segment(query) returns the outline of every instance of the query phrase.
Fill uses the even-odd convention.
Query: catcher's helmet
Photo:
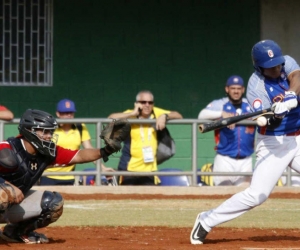
[[[38,137],[36,133],[36,129],[51,130],[52,134],[57,127],[57,122],[55,118],[50,114],[46,112],[39,110],[31,109],[27,109],[21,118],[18,128],[21,135],[22,135],[36,148],[38,152],[44,155],[51,156],[55,156],[56,148],[56,144],[58,135],[52,135],[51,141],[44,140]]]
[[[254,45],[252,49],[252,57],[253,65],[256,70],[260,72],[260,67],[263,68],[271,68],[275,66],[280,65],[285,63],[285,58],[283,57],[281,49],[279,45],[275,42],[271,40],[262,40]]]

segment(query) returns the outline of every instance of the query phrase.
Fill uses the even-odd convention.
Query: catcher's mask
[[[58,134],[53,134],[55,129],[57,128],[57,122],[55,118],[50,114],[46,112],[39,110],[31,109],[27,109],[21,118],[18,128],[21,135],[23,135],[37,150],[41,154],[54,157],[56,153],[56,145],[58,138]],[[51,138],[47,140],[42,139],[41,135],[51,133]],[[38,137],[37,130],[42,131]]]

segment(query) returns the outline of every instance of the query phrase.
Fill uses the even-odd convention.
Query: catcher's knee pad
[[[5,183],[1,183],[0,186],[0,213],[6,210],[9,206],[11,204],[16,201],[15,200],[16,196],[14,190],[11,185]]]
[[[58,220],[58,218],[62,215],[63,211],[63,207],[64,201],[61,195],[57,192],[45,191],[43,194],[41,201],[41,205],[42,211],[40,216],[38,220],[38,228],[44,227]]]

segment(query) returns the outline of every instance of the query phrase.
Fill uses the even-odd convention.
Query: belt
[[[300,135],[300,129],[296,131],[291,133],[286,134],[286,136],[296,136]]]
[[[248,157],[249,156],[244,156],[242,157],[239,156],[235,157],[230,157],[230,158],[239,160],[240,159],[244,159]]]
[[[236,159],[244,159],[250,156],[237,156],[235,157],[223,154],[220,154],[218,151],[217,154],[224,156],[231,157],[229,158]]]

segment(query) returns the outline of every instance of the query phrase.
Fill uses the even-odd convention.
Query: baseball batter
[[[221,129],[215,130],[216,151],[217,153],[214,159],[213,172],[252,172],[252,153],[254,152],[255,126],[245,126],[236,124]],[[243,80],[240,76],[234,75],[227,79],[225,90],[228,97],[212,101],[198,114],[198,119],[217,119],[244,114],[251,112],[250,106],[245,98],[242,97],[245,90]],[[214,185],[236,185],[249,184],[250,180],[250,176],[213,176]]]
[[[206,237],[212,228],[220,224],[235,218],[266,201],[285,169],[289,166],[297,172],[300,173],[300,107],[299,103],[300,83],[300,67],[292,57],[288,56],[283,56],[281,49],[277,43],[271,40],[264,40],[255,44],[252,50],[252,59],[255,71],[249,79],[247,91],[247,98],[254,111],[257,111],[271,107],[275,115],[267,116],[267,125],[263,127],[258,128],[256,155],[257,155],[255,168],[250,186],[242,192],[236,194],[214,209],[198,214],[190,235],[191,244],[203,244]]]

